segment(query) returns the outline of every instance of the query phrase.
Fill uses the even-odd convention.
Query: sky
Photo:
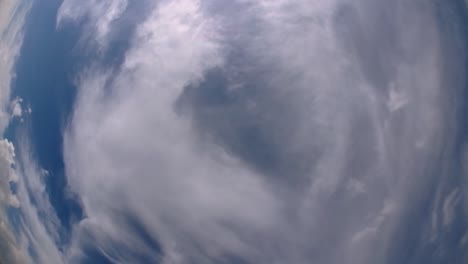
[[[465,1],[458,0],[159,0],[43,0],[0,0],[0,128],[4,136],[0,144],[0,263],[159,263],[163,264],[214,263],[370,264],[375,263],[465,263],[468,259],[467,184],[468,164],[466,103],[467,93],[467,18]]]

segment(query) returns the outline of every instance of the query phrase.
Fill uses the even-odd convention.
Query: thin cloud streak
[[[3,136],[7,126],[14,117],[18,117],[21,113],[20,99],[15,99],[10,102],[11,84],[14,77],[14,67],[22,44],[23,36],[23,27],[28,13],[32,5],[31,1],[24,1],[8,0],[0,2],[0,131]],[[27,251],[28,241],[22,236],[17,236],[7,215],[7,209],[14,208],[21,211],[22,201],[18,194],[13,194],[10,188],[10,183],[20,184],[22,180],[19,172],[15,170],[18,165],[14,145],[6,139],[0,139],[0,146],[0,221],[0,263],[33,263]]]
[[[59,227],[59,221],[55,212],[49,201],[44,181],[48,174],[35,163],[30,148],[30,144],[24,135],[18,135],[19,149],[18,165],[16,171],[20,175],[20,179],[17,184],[18,197],[21,202],[20,212],[21,221],[18,227],[20,233],[28,243],[28,245],[34,253],[34,259],[33,263],[44,263],[57,264],[64,263],[63,257],[58,247],[59,237],[58,233]]]

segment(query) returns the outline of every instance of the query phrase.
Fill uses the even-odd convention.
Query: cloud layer
[[[45,239],[42,263],[52,263],[77,263],[96,256],[117,263],[397,263],[420,260],[416,254],[409,256],[400,247],[424,248],[442,234],[454,221],[460,190],[441,184],[445,189],[434,187],[455,172],[451,163],[457,130],[458,102],[454,96],[464,89],[463,60],[465,53],[456,17],[449,17],[450,3],[435,5],[432,1],[385,0],[331,1],[244,0],[230,1],[167,0],[141,3],[149,11],[143,22],[136,25],[122,63],[105,67],[99,56],[85,65],[76,79],[78,95],[73,114],[64,136],[64,154],[69,190],[80,197],[86,217],[73,227],[71,244],[61,253],[53,247],[54,226],[44,226],[34,210],[43,210],[51,219],[55,218],[37,179],[39,168],[26,174],[25,187],[37,202],[28,209],[30,222],[39,224],[31,236]],[[117,40],[120,21],[128,21],[130,3],[124,0],[81,1],[65,0],[61,6],[57,20],[59,31],[74,22],[83,28],[83,37],[79,47],[85,52],[105,53]],[[433,219],[417,222],[426,212],[419,209],[434,201]],[[416,235],[407,234],[405,227],[422,225]],[[33,162],[24,157],[25,168],[34,168]],[[433,189],[441,194],[433,198]]]
[[[18,182],[18,173],[15,169],[16,162],[14,145],[9,141],[3,138],[6,128],[12,119],[17,116],[21,115],[21,99],[18,98],[10,102],[11,84],[15,76],[14,71],[15,62],[19,54],[21,48],[25,18],[31,6],[31,1],[4,0],[0,2],[0,132],[1,136],[0,143],[0,263],[30,263],[31,260],[27,251],[27,247],[26,240],[22,237],[17,237],[14,233],[10,219],[7,214],[11,207],[16,209],[20,207],[20,202],[17,196],[11,192],[10,184]]]

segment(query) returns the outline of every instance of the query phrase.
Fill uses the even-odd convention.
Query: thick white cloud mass
[[[147,6],[152,10],[144,22],[138,26],[122,64],[113,68],[100,67],[99,61],[93,62],[77,77],[78,97],[70,124],[65,134],[64,151],[69,188],[81,197],[86,218],[74,227],[72,244],[66,253],[66,263],[79,262],[91,247],[116,263],[135,263],[148,259],[165,263],[337,263],[391,263],[399,243],[399,225],[410,218],[412,207],[424,198],[436,178],[448,175],[443,163],[454,144],[457,99],[452,96],[464,85],[462,74],[464,50],[450,21],[445,23],[434,1],[338,0],[316,1],[292,0],[248,0],[228,1],[166,0]],[[86,19],[83,48],[105,48],[112,40],[111,31],[128,6],[126,1],[65,0],[60,10],[57,23]],[[460,199],[459,190],[454,190],[449,196],[440,198],[442,217],[436,215],[431,236],[438,236],[439,229],[453,221],[453,208]]]

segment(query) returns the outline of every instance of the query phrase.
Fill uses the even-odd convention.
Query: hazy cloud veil
[[[37,240],[40,263],[85,263],[93,255],[99,255],[113,263],[338,263],[362,264],[385,263],[463,263],[468,260],[467,250],[464,160],[460,122],[465,85],[466,55],[461,2],[428,0],[172,0],[131,2],[124,0],[64,0],[57,15],[57,31],[74,27],[81,35],[77,48],[86,59],[73,79],[78,93],[64,136],[64,160],[69,192],[79,198],[85,217],[72,226],[70,244],[57,249],[56,216],[41,186],[44,174],[27,155],[20,157],[26,174],[18,192],[20,203],[34,197],[34,204],[22,203],[30,241]],[[53,220],[48,223],[36,216],[42,212]],[[116,42],[125,47],[121,54],[112,48]],[[136,18],[133,10],[137,7],[144,11]]]

